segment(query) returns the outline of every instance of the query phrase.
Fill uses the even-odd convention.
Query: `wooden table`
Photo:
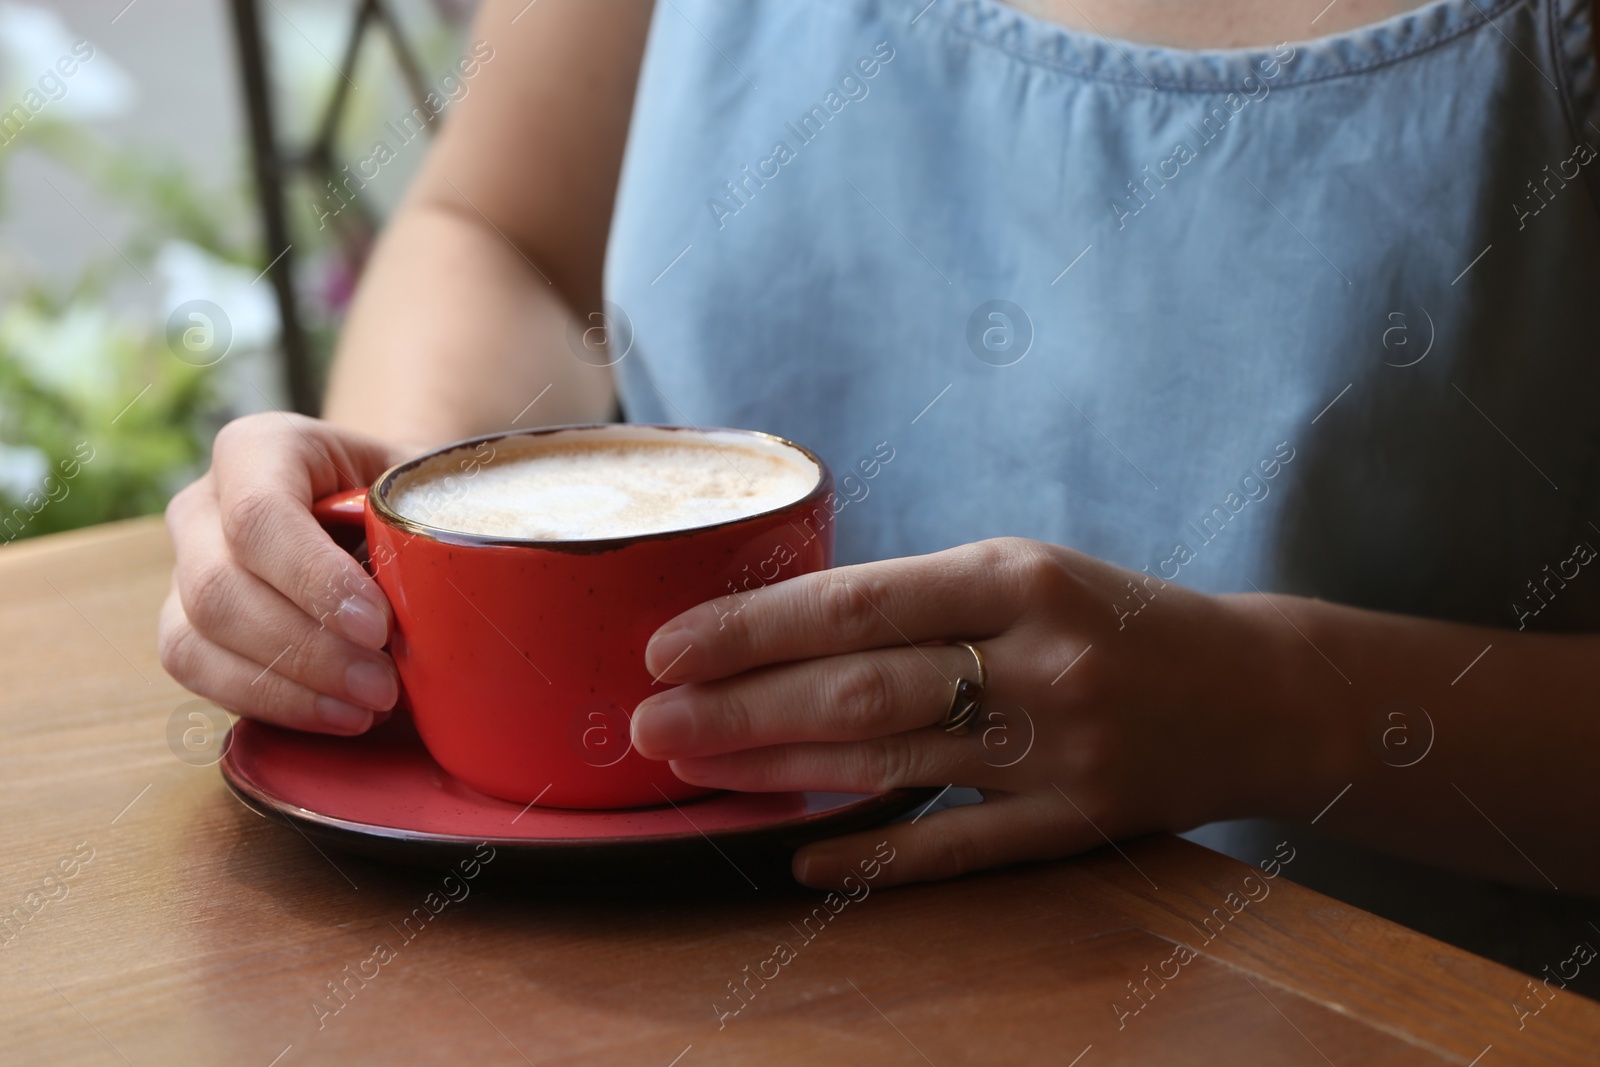
[[[0,936],[0,1062],[53,1064],[308,1063],[626,1064],[689,1067],[718,1063],[987,1064],[1477,1064],[1592,1064],[1600,1059],[1600,1004],[1561,993],[1520,1031],[1511,1001],[1528,994],[1525,977],[1289,883],[1292,866],[1185,965],[1168,962],[1230,893],[1255,892],[1260,872],[1176,838],[1153,837],[1085,856],[921,887],[875,891],[839,916],[721,1024],[712,1005],[735,1006],[729,991],[809,914],[819,895],[769,884],[658,899],[637,888],[599,897],[565,895],[484,869],[469,893],[406,944],[393,926],[439,886],[442,873],[396,870],[344,854],[321,855],[298,834],[248,811],[227,792],[215,767],[189,767],[166,744],[167,719],[189,697],[161,672],[154,649],[155,613],[167,587],[171,550],[157,521],[141,520],[0,548],[0,826],[4,826],[0,909],[23,909]],[[344,1000],[329,991],[369,960],[377,943],[402,944],[368,982],[346,982]],[[76,875],[45,883],[65,858]]]

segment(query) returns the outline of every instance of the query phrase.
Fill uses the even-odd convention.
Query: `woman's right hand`
[[[399,695],[396,668],[383,650],[393,618],[386,597],[357,561],[332,540],[311,515],[312,501],[338,491],[363,486],[413,451],[312,418],[277,411],[243,417],[225,425],[216,437],[210,471],[173,497],[165,516],[177,552],[172,587],[161,614],[158,643],[162,666],[186,688],[237,714],[292,728],[339,734],[359,734],[386,717]]]

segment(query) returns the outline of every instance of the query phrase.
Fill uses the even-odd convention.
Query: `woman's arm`
[[[492,0],[476,18],[471,37],[493,51],[451,112],[414,185],[374,251],[342,335],[325,405],[327,419],[384,438],[423,446],[518,425],[607,419],[614,403],[610,370],[578,360],[568,344],[569,322],[600,307],[604,251],[650,10],[649,0],[505,0]]]
[[[1328,751],[1314,761],[1328,802],[1349,783],[1351,788],[1318,822],[1319,829],[1408,858],[1540,887],[1600,893],[1600,638],[1590,635],[1553,635],[1476,627],[1366,611],[1303,598],[1249,595],[1235,599],[1264,626],[1293,624],[1305,634],[1292,669],[1278,673],[1273,700],[1286,714],[1305,714],[1321,722]],[[1319,813],[1304,807],[1294,814],[1310,819]]]
[[[392,611],[373,579],[321,529],[309,510],[317,498],[366,483],[419,447],[513,425],[604,419],[613,407],[610,372],[576,359],[565,335],[573,310],[597,307],[609,219],[649,12],[647,0],[490,0],[473,29],[481,66],[447,121],[402,209],[375,251],[343,335],[327,405],[328,422],[273,411],[237,419],[217,434],[209,472],[175,496],[166,513],[177,555],[172,589],[162,613],[158,640],[163,667],[187,688],[240,714],[291,727],[343,734],[361,733],[393,707],[399,690],[395,668],[385,649]]]
[[[795,856],[795,874],[809,885],[832,887],[886,838],[897,855],[887,881],[913,881],[1097,847],[1109,839],[1251,816],[1295,817],[1380,849],[1458,869],[1570,891],[1600,892],[1600,730],[1594,708],[1597,638],[1530,635],[1364,611],[1289,596],[1210,596],[1120,569],[1059,546],[1004,538],[923,556],[837,568],[701,605],[662,626],[646,650],[647,665],[671,688],[640,703],[631,722],[634,745],[692,783],[738,789],[814,789],[871,792],[909,786],[980,788],[986,802],[807,847]],[[989,665],[983,720],[963,737],[939,729],[956,678],[977,676],[972,654],[950,639],[976,643]]]

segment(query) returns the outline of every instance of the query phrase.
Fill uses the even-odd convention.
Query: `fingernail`
[[[337,734],[354,735],[365,732],[371,724],[373,716],[371,712],[326,695],[319,695],[315,701],[315,711],[328,732]]]
[[[648,699],[636,708],[631,724],[631,732],[634,748],[648,758],[659,759],[686,752],[694,734],[694,713],[686,701],[674,693]]]
[[[351,664],[345,671],[347,693],[359,704],[377,710],[387,709],[393,706],[398,696],[398,683],[393,671],[382,664],[362,660]]]
[[[693,647],[693,633],[682,626],[659,629],[650,640],[645,651],[645,661],[647,669],[659,682],[669,680],[667,672],[672,670],[674,678],[683,674],[684,658],[689,649]]]
[[[841,883],[846,872],[846,866],[843,860],[838,854],[824,851],[808,851],[796,857],[794,864],[794,876],[801,884],[816,888],[835,888]]]
[[[717,779],[717,769],[726,766],[725,762],[712,757],[706,758],[687,757],[668,760],[670,770],[679,780],[688,784],[713,788],[731,788]],[[710,772],[706,774],[696,773],[703,770]]]
[[[366,647],[374,649],[382,648],[388,638],[388,623],[383,610],[371,601],[356,595],[342,599],[334,617],[339,630],[347,638]]]

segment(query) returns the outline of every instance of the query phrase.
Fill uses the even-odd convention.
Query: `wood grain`
[[[0,821],[4,830],[0,906],[31,916],[0,935],[0,1062],[109,1064],[421,1062],[577,1064],[859,1063],[882,1064],[1356,1064],[1589,1064],[1600,1050],[1600,1005],[1561,993],[1521,1029],[1512,1006],[1527,978],[1291,884],[1292,862],[1277,880],[1182,840],[1156,836],[1085,856],[919,887],[871,892],[806,941],[795,929],[820,901],[815,893],[727,878],[710,852],[703,887],[662,897],[646,879],[581,894],[484,868],[464,896],[406,938],[399,923],[439,887],[444,871],[397,869],[316,848],[292,830],[247,811],[224,789],[215,767],[188,767],[167,748],[167,719],[189,697],[158,668],[153,623],[168,581],[170,549],[158,522],[144,519],[0,549]],[[795,957],[738,1001],[728,992],[784,940]],[[1204,929],[1199,926],[1254,874],[1271,893]],[[1130,993],[1182,943],[1199,951],[1172,979]],[[28,902],[67,859],[93,854],[34,913]],[[334,997],[329,988],[360,968],[382,943],[393,957]],[[1143,1006],[1119,1021],[1114,1004]]]

